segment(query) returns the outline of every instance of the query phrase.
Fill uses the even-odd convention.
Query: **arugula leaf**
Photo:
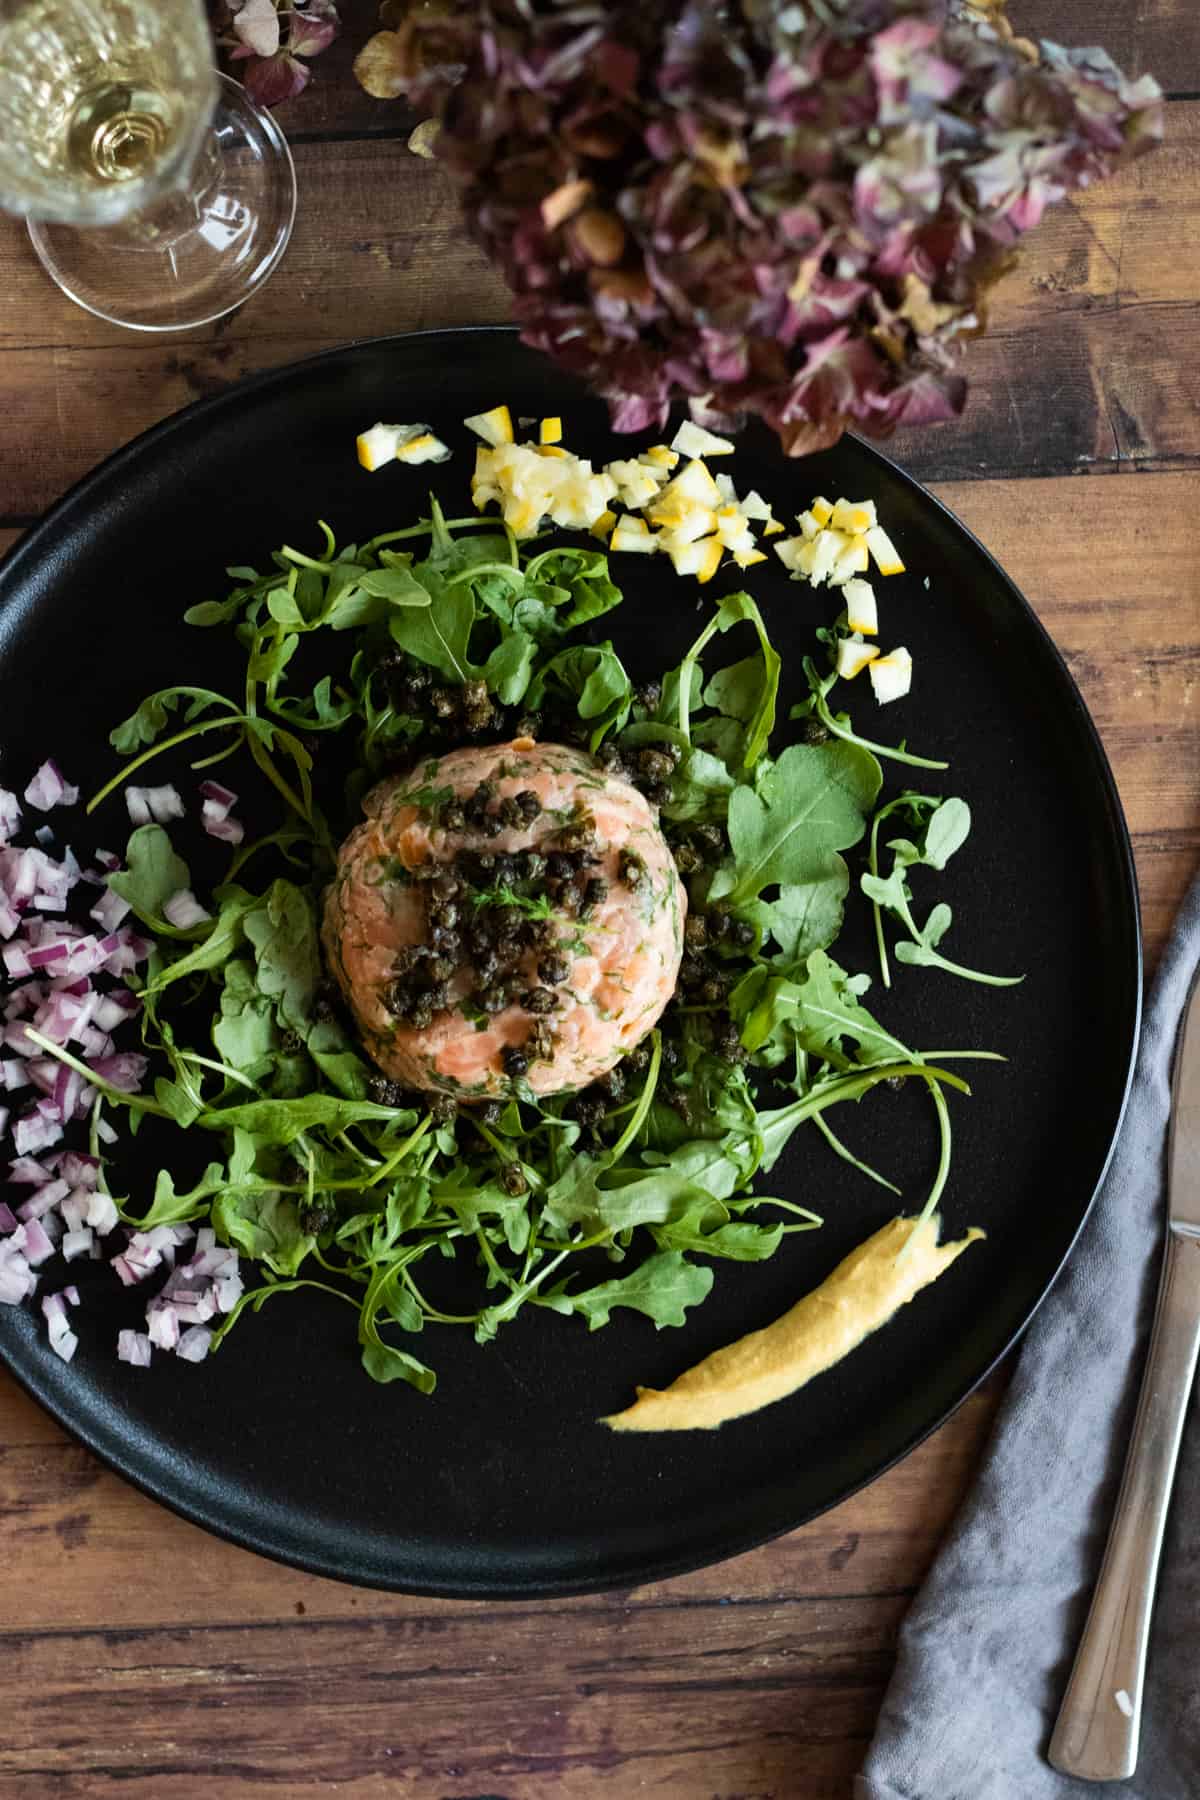
[[[476,674],[467,652],[475,616],[475,603],[467,587],[444,587],[439,584],[427,608],[407,607],[394,611],[389,620],[390,636],[401,649],[460,684]]]
[[[245,914],[242,927],[255,950],[259,991],[275,1000],[281,1025],[303,1035],[308,1031],[313,1000],[320,975],[320,960],[316,925],[306,895],[291,882],[281,878],[272,884],[264,904]]]
[[[240,1191],[227,1189],[213,1199],[211,1220],[221,1241],[236,1246],[247,1255],[264,1263],[280,1276],[293,1276],[316,1243],[316,1238],[302,1230],[297,1204],[291,1196],[274,1192]]]
[[[553,1298],[556,1310],[569,1310],[585,1317],[592,1332],[607,1324],[615,1307],[626,1307],[646,1314],[658,1329],[686,1324],[686,1308],[702,1303],[712,1288],[713,1270],[690,1263],[680,1250],[662,1250],[652,1255],[629,1274],[573,1294],[555,1290]]]
[[[395,606],[427,609],[432,603],[432,596],[411,568],[403,564],[394,564],[389,567],[364,571],[357,577],[356,586],[366,594],[386,601]],[[347,618],[347,603],[342,599],[326,622],[332,624],[335,629],[344,629],[348,624],[361,622]],[[382,616],[377,609],[370,617]]]
[[[224,966],[219,1018],[213,1023],[212,1038],[222,1061],[231,1067],[256,1079],[269,1071],[278,1042],[274,1003],[259,989],[253,964],[247,959],[232,956]]]
[[[608,1172],[607,1163],[600,1162],[583,1152],[575,1157],[564,1175],[544,1193],[543,1223],[550,1230],[565,1233],[573,1225],[581,1225],[587,1237],[606,1232],[614,1234],[643,1224],[662,1223],[683,1211],[687,1205],[705,1196],[692,1180],[669,1167],[621,1181],[619,1185],[601,1188],[599,1179]]]
[[[609,642],[596,646],[580,645],[557,653],[536,671],[528,691],[528,704],[534,710],[541,706],[548,688],[557,688],[574,700],[581,718],[595,722],[591,743],[593,752],[610,729],[622,730],[629,717],[633,700],[633,684]]]
[[[361,1122],[377,1122],[397,1131],[411,1129],[418,1116],[411,1110],[398,1111],[389,1107],[320,1092],[310,1092],[291,1099],[267,1099],[246,1102],[206,1112],[198,1122],[207,1130],[241,1129],[271,1145],[290,1145],[299,1136],[315,1128],[338,1132]]]
[[[778,943],[784,961],[790,965],[802,962],[816,950],[828,948],[837,938],[842,927],[844,904],[849,888],[849,873],[842,856],[830,853],[823,869],[816,865],[809,879],[803,884],[784,884],[773,902],[764,903],[762,909],[764,926]]]
[[[205,938],[186,954],[164,965],[148,983],[144,991],[150,995],[158,994],[171,984],[222,965],[243,940],[243,922],[248,912],[258,905],[258,898],[235,886],[219,889],[215,893],[220,909]]]
[[[171,937],[176,930],[163,919],[163,906],[172,896],[191,886],[191,876],[187,864],[177,854],[166,831],[159,824],[147,824],[134,830],[127,841],[125,869],[113,872],[108,879],[108,886],[129,903],[136,916],[151,928]]]
[[[661,1226],[650,1227],[651,1235],[660,1248],[685,1251],[737,1261],[761,1261],[773,1255],[782,1242],[783,1222],[770,1226],[732,1219],[729,1209],[716,1199],[700,1202],[680,1219]]]
[[[922,927],[918,924],[911,909],[912,893],[906,877],[909,868],[923,864],[941,871],[970,834],[971,812],[963,800],[953,797],[937,803],[924,796],[903,795],[880,812],[879,819],[904,806],[915,817],[921,817],[923,808],[934,806],[925,821],[921,844],[905,839],[892,840],[893,866],[887,877],[878,875],[877,850],[878,820],[872,828],[869,871],[860,877],[860,887],[875,909],[876,933],[885,985],[890,985],[880,911],[890,912],[910,935],[895,946],[896,960],[907,965],[935,967],[983,985],[1004,986],[1020,984],[1024,976],[1003,977],[972,969],[943,957],[937,948],[952,923],[952,909],[943,902],[934,906]]]
[[[483,665],[482,674],[489,688],[504,705],[516,705],[521,701],[529,685],[536,648],[534,639],[523,630],[515,629],[505,636],[491,653]]]
[[[726,898],[732,906],[743,905],[771,885],[802,885],[830,877],[832,854],[859,841],[865,829],[865,818],[878,794],[882,777],[874,757],[853,745],[829,744],[818,746],[793,745],[783,752],[766,779],[763,793],[743,784],[730,797],[728,828],[734,866],[719,869],[710,888],[711,899]]]
[[[160,1170],[157,1176],[152,1204],[146,1213],[139,1217],[121,1210],[122,1221],[138,1230],[145,1231],[159,1225],[181,1223],[208,1215],[210,1199],[223,1191],[227,1180],[225,1165],[219,1161],[208,1164],[196,1185],[187,1192],[177,1194],[170,1171]]]
[[[379,1332],[377,1321],[380,1310],[393,1317],[402,1278],[399,1265],[393,1264],[376,1269],[371,1278],[360,1311],[358,1336],[362,1351],[362,1363],[368,1374],[382,1384],[401,1379],[425,1395],[431,1394],[436,1386],[436,1376],[432,1370],[408,1353],[384,1341]]]

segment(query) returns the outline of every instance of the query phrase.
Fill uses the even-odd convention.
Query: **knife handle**
[[[1094,1781],[1118,1781],[1133,1775],[1137,1761],[1145,1663],[1155,1583],[1179,1447],[1200,1346],[1200,1237],[1171,1227],[1168,1236],[1147,1361],[1119,1496],[1096,1589],[1048,1752],[1049,1762],[1063,1773]]]

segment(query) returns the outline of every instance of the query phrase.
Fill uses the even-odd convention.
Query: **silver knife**
[[[1158,1565],[1179,1447],[1200,1348],[1200,970],[1193,981],[1176,1055],[1167,1169],[1168,1227],[1164,1260],[1147,1361],[1123,1478],[1100,1576],[1048,1752],[1050,1764],[1064,1773],[1096,1782],[1129,1778],[1136,1769],[1147,1644]]]

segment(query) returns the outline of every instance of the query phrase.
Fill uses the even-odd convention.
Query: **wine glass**
[[[275,268],[289,240],[295,211],[295,177],[290,152],[278,126],[237,84],[216,72],[203,0],[0,0],[0,208],[26,216],[33,245],[48,273],[70,298],[100,317],[137,330],[179,330],[216,320],[245,300]]]

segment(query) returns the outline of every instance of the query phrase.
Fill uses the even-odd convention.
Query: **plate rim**
[[[1132,1091],[1144,1012],[1145,963],[1140,896],[1131,836],[1112,767],[1100,733],[1066,660],[1032,604],[990,550],[947,504],[870,440],[849,432],[845,437],[941,514],[984,560],[1034,632],[1073,705],[1076,726],[1093,757],[1122,879],[1118,905],[1132,955],[1122,974],[1127,1008],[1119,1104],[1097,1176],[1065,1249],[1025,1318],[981,1370],[964,1382],[938,1416],[912,1433],[887,1460],[827,1505],[806,1508],[785,1522],[729,1534],[715,1552],[694,1548],[677,1556],[664,1555],[506,1586],[464,1578],[430,1581],[350,1572],[344,1562],[286,1550],[253,1529],[230,1524],[137,1466],[132,1439],[128,1445],[60,1405],[33,1363],[22,1369],[0,1345],[0,1363],[30,1398],[104,1466],[169,1511],[221,1539],[285,1567],[358,1587],[430,1598],[520,1602],[577,1596],[675,1578],[740,1556],[801,1527],[841,1505],[888,1473],[938,1430],[988,1378],[1030,1328],[1077,1247],[1111,1167]],[[328,361],[419,341],[487,338],[521,344],[518,326],[496,323],[425,328],[350,340],[250,374],[165,416],[113,451],[71,484],[0,558],[0,615],[14,586],[22,583],[26,561],[36,571],[61,519],[88,502],[90,491],[116,476],[158,441]]]

